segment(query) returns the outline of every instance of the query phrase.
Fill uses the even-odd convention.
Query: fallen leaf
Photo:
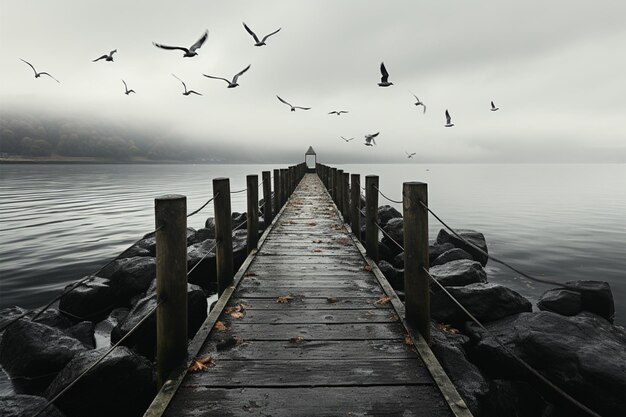
[[[223,322],[219,321],[217,321],[214,326],[215,329],[219,331],[225,331],[227,329]]]
[[[211,366],[215,366],[215,361],[213,357],[209,355],[206,355],[200,358],[194,358],[192,365],[190,366],[188,370],[193,373],[207,370]]]
[[[375,303],[375,304],[380,305],[385,305],[391,302],[391,298],[385,295],[381,295],[381,296]]]
[[[408,346],[413,347],[414,345],[414,343],[410,335],[406,334],[404,337],[404,344]]]
[[[438,329],[452,334],[460,334],[460,330],[457,329],[448,324],[441,323],[437,323],[437,325],[436,325]]]
[[[397,314],[394,313],[390,315],[390,320],[395,321],[399,321],[399,318]]]
[[[372,267],[368,264],[366,264],[363,268],[364,271],[370,272],[372,271]]]
[[[314,222],[312,222],[307,224],[310,226],[315,226],[318,224]]]
[[[330,297],[326,299],[327,302],[331,304],[333,304],[338,302],[338,299],[331,297]]]
[[[317,253],[322,252],[322,250],[320,249],[313,249],[312,252]]]
[[[245,317],[245,312],[241,311],[237,311],[230,313],[231,318],[240,319],[244,317]]]
[[[322,243],[322,240],[313,240],[312,243]]]
[[[256,276],[257,274],[253,272],[247,272],[243,275],[246,277],[252,276]]]
[[[291,296],[287,295],[283,296],[280,296],[278,297],[276,302],[279,303],[288,303],[293,299]]]
[[[299,343],[305,340],[303,336],[297,336],[289,339],[290,342],[293,343]]]

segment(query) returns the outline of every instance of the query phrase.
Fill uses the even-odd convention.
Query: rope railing
[[[247,188],[243,188],[245,189],[242,189],[234,191],[230,191],[231,194],[235,194],[240,193],[247,191]]]
[[[66,386],[62,390],[46,403],[47,404],[34,415],[31,417],[39,417],[46,409],[63,395],[100,363],[129,337],[153,314],[162,303],[160,299],[155,306],[132,328],[116,343],[110,348],[91,365],[80,374],[70,383]]]
[[[373,188],[377,190],[380,195],[389,201],[393,203],[400,204],[404,204],[402,203],[404,202],[391,199],[381,192],[379,188],[378,187],[374,185]]]
[[[203,209],[216,198],[219,196],[219,191],[218,193],[205,202],[201,207],[191,213],[187,214],[187,218],[191,217],[198,213]]]

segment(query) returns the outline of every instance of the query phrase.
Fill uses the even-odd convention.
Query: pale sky
[[[626,1],[552,1],[468,0],[366,2],[361,0],[269,1],[88,1],[0,0],[0,109],[29,108],[59,115],[78,114],[95,119],[116,120],[132,129],[153,126],[173,136],[240,148],[248,153],[275,148],[300,158],[310,144],[326,162],[406,162],[405,151],[416,152],[415,162],[626,162]],[[152,42],[189,47],[208,28],[210,37],[194,58],[182,58],[182,51],[165,51],[152,46]],[[256,48],[241,24],[244,20],[260,37],[280,27],[281,31],[268,39],[267,46]],[[229,90],[223,81],[207,79],[201,73],[229,78],[249,64],[253,67],[239,79],[240,86]],[[48,71],[61,81],[61,85],[44,77],[35,80],[32,70],[18,59],[28,60],[40,71]],[[393,87],[378,87],[380,61],[385,61]],[[310,106],[313,110],[292,112],[275,98],[277,94],[295,105]],[[202,95],[185,97],[173,72]],[[364,147],[363,135],[380,131],[376,147]],[[113,63],[91,61],[114,48],[118,50]],[[411,90],[428,106],[426,114],[416,107]],[[450,110],[455,127],[445,128],[444,109]],[[137,94],[127,97],[123,93],[122,77]],[[348,115],[328,115],[329,110],[348,109]],[[491,99],[501,110],[489,112]],[[345,144],[339,136],[357,138]]]

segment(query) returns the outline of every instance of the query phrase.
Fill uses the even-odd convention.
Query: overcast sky
[[[311,144],[322,160],[330,162],[389,161],[406,162],[405,151],[417,153],[416,162],[626,162],[626,2],[576,0],[528,1],[469,1],[465,0],[365,2],[361,0],[261,1],[68,1],[0,0],[0,105],[3,110],[22,106],[62,115],[73,113],[96,118],[115,119],[132,127],[154,125],[173,135],[210,143],[228,143],[250,150],[259,147],[292,151],[298,159]],[[190,47],[207,28],[210,37],[194,58],[182,58],[182,51],[165,51],[152,46],[152,42]],[[249,64],[253,65],[234,89],[227,89],[225,82],[202,77],[202,73],[229,78]],[[242,26],[242,20],[261,36],[281,27],[282,31],[268,39],[267,46],[257,48]],[[19,58],[32,62],[39,71],[48,71],[61,81],[61,85],[44,77],[35,80],[32,72]],[[378,88],[380,62],[384,60],[394,86]],[[182,96],[181,84],[170,74],[174,73],[203,96]],[[313,110],[292,112],[275,98],[276,93],[294,105],[310,106]],[[363,147],[363,135],[380,131],[376,147]],[[118,50],[113,63],[91,61],[114,48]],[[411,90],[428,106],[426,114],[414,106]],[[444,109],[450,110],[455,127],[445,128]],[[123,93],[122,77],[137,94],[126,97]],[[334,109],[350,110],[346,116],[327,115]],[[491,99],[501,110],[489,112]],[[357,138],[345,144],[339,136]]]

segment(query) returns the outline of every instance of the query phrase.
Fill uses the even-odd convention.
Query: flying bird
[[[379,82],[377,86],[383,87],[387,87],[393,85],[393,83],[389,82],[388,81],[389,75],[385,67],[384,62],[381,62],[380,69],[382,75],[380,84]]]
[[[376,145],[375,139],[374,138],[378,136],[380,132],[378,132],[374,134],[366,134],[365,137],[365,143],[364,141],[365,146],[371,146]]]
[[[186,96],[191,95],[189,94],[203,95],[193,90],[187,90],[186,84],[179,78],[174,74],[172,74],[173,76],[181,82],[184,88],[184,92],[182,94]]]
[[[500,110],[499,109],[499,108],[495,106],[493,101],[491,101],[491,109],[489,110],[494,111]]]
[[[181,50],[185,52],[183,57],[193,57],[197,55],[195,51],[201,47],[206,40],[208,36],[208,30],[205,30],[204,34],[193,45],[188,48],[175,46],[169,46],[160,44],[153,42],[153,45],[159,48],[169,50]]]
[[[311,109],[310,107],[306,107],[294,106],[287,102],[277,95],[278,100],[287,105],[291,107],[291,111],[293,112],[297,109],[307,110]]]
[[[414,152],[413,153],[409,153],[405,151],[406,154],[408,159],[412,158],[415,155],[417,154]]]
[[[451,122],[451,117],[447,109],[446,109],[445,113],[446,121],[445,127],[451,127],[455,125],[452,123]]]
[[[346,143],[354,139],[354,137],[348,139],[342,136],[341,137]]]
[[[332,111],[327,114],[335,114],[339,116],[340,115],[343,113],[349,113],[348,111],[340,110],[339,111],[335,110],[336,111]]]
[[[413,93],[411,91],[411,94],[415,97],[416,101],[414,104],[416,106],[423,106],[423,113],[427,112],[426,111],[426,107],[424,103]]]
[[[92,62],[96,62],[100,60],[104,59],[108,62],[113,62],[113,54],[117,52],[117,49],[111,51],[110,52],[107,56],[107,54],[104,54],[98,58],[92,61]]]
[[[251,66],[252,65],[248,65],[248,66],[234,76],[231,81],[225,78],[207,75],[203,74],[204,76],[209,78],[222,80],[227,82],[228,84],[227,88],[233,88],[238,86],[239,85],[237,82],[238,78],[248,70]]]
[[[129,90],[127,86],[127,84],[122,78],[122,81],[124,85],[125,89],[125,93],[127,96],[131,93],[135,93],[136,95],[136,92],[135,91],[131,89]]]
[[[265,36],[260,41],[259,39],[255,33],[243,22],[243,25],[246,30],[254,39],[256,43],[254,45],[258,47],[266,45],[265,40],[269,37],[277,33],[282,29],[280,28],[275,31],[270,33]]]
[[[39,78],[42,75],[46,75],[59,83],[61,82],[47,72],[37,72],[33,65],[26,61],[20,58],[20,60],[27,64],[28,65],[33,69],[35,76],[35,78]]]

